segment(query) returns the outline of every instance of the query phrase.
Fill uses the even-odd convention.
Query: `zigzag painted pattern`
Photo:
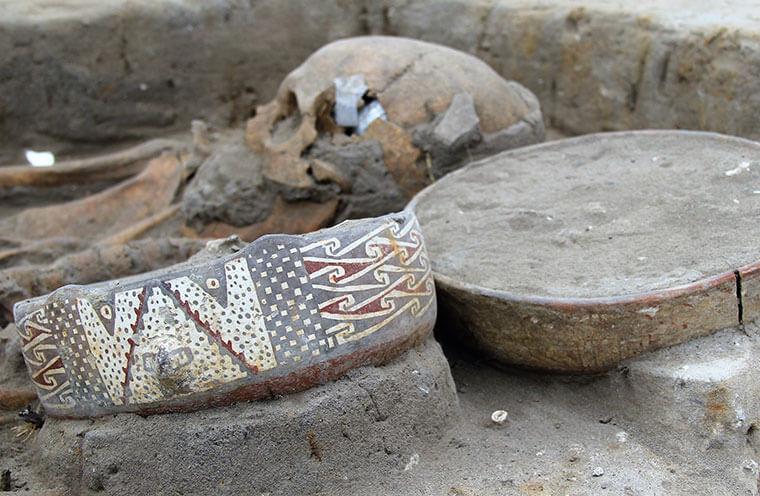
[[[307,237],[272,236],[264,238],[224,261],[109,291],[78,289],[73,295],[65,288],[50,295],[37,310],[28,314],[18,323],[29,370],[47,409],[64,411],[77,404],[93,404],[101,407],[154,404],[200,393],[233,383],[258,382],[341,355],[344,344],[363,339],[391,325],[403,315],[414,318],[425,313],[435,301],[433,280],[416,219],[410,214],[403,223],[387,217],[384,222],[354,225],[355,237],[342,241],[330,230]]]

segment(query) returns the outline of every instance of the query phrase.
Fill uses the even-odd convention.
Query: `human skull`
[[[246,143],[263,157],[263,176],[283,188],[307,192],[329,183],[337,185],[343,195],[360,195],[356,188],[362,172],[350,169],[371,161],[361,154],[380,154],[385,167],[372,174],[386,177],[364,178],[365,183],[375,183],[376,189],[388,188],[388,180],[396,196],[346,212],[344,216],[378,215],[403,205],[406,200],[434,178],[464,164],[467,160],[502,150],[544,140],[544,130],[539,104],[534,95],[518,83],[506,81],[479,59],[451,48],[404,38],[373,36],[346,39],[334,42],[318,50],[283,80],[273,101],[258,108],[255,116],[247,124]],[[367,89],[356,105],[360,107],[377,100],[388,118],[374,120],[361,137],[351,128],[339,126],[334,116],[336,100],[336,78],[348,78],[362,75]]]

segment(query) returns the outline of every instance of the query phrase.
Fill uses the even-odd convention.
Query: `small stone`
[[[602,467],[595,467],[592,473],[593,478],[594,477],[600,477],[604,475],[604,471]]]
[[[0,491],[11,491],[11,481],[12,483],[11,471],[5,468],[0,475]]]
[[[508,412],[504,410],[496,410],[491,414],[491,418],[492,422],[499,425],[503,425],[507,421],[508,417]]]
[[[456,148],[465,144],[476,140],[480,138],[480,122],[475,110],[473,97],[467,93],[459,93],[454,96],[449,107],[445,112],[442,118],[433,131],[434,138],[444,146],[448,148]]]

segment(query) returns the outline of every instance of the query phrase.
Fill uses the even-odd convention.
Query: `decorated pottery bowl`
[[[351,221],[306,235],[267,235],[235,253],[205,265],[83,286],[65,286],[48,295],[18,303],[14,309],[27,367],[42,403],[49,415],[60,417],[84,417],[120,412],[152,413],[189,410],[293,392],[335,379],[356,366],[383,363],[428,336],[436,318],[436,302],[431,270],[417,220],[410,211],[372,219]]]

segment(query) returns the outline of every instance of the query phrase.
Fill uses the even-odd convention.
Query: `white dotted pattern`
[[[91,303],[85,299],[77,299],[77,308],[89,346],[91,355],[94,359],[96,367],[108,393],[113,403],[119,405],[123,404],[125,373],[129,359],[130,344],[129,339],[134,332],[134,327],[137,323],[140,304],[139,298],[142,288],[134,290],[115,293],[115,304],[116,310],[113,333],[109,333],[97,314]]]
[[[52,334],[57,343],[57,347],[70,381],[72,397],[79,401],[86,401],[98,404],[110,402],[110,398],[102,382],[98,379],[99,375],[93,359],[77,308],[77,302],[73,299],[64,299],[51,302],[47,307],[46,312],[49,312]]]
[[[169,397],[178,397],[211,389],[221,384],[227,383],[247,376],[247,371],[234,359],[220,350],[219,344],[206,333],[198,329],[196,325],[175,302],[173,298],[165,294],[157,287],[151,289],[143,310],[142,324],[135,338],[135,344],[128,386],[130,403],[147,403]],[[178,352],[189,359],[174,371],[170,377],[162,376],[155,368],[155,357],[166,351],[170,353]],[[161,348],[167,343],[173,343],[173,349]]]
[[[257,371],[271,369],[277,365],[258,298],[254,286],[248,264],[245,258],[238,258],[224,264],[227,302],[223,307],[219,302],[188,277],[177,278],[166,283],[184,305],[193,313],[197,313],[198,319],[206,325],[210,331],[218,336],[228,348],[250,367]]]

